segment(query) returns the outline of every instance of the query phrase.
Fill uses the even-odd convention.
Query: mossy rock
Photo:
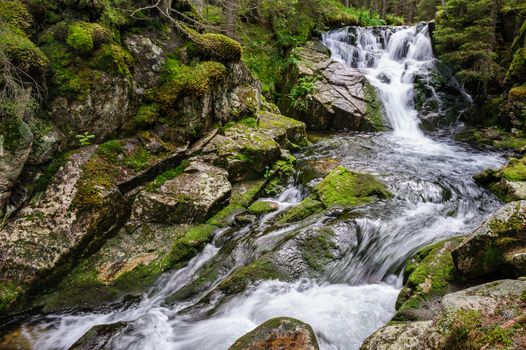
[[[86,54],[91,53],[94,49],[107,42],[111,39],[111,33],[108,29],[97,23],[81,22],[74,22],[69,26],[68,33],[66,40],[67,45],[74,50],[78,51],[79,53]]]
[[[268,320],[236,341],[228,350],[252,350],[275,349],[291,349],[314,350],[318,350],[319,348],[315,334],[311,326],[303,322],[296,319],[283,317]]]
[[[524,84],[519,86],[511,88],[508,94],[508,98],[514,101],[517,101],[526,102],[526,84]]]
[[[392,196],[385,185],[369,174],[364,174],[352,172],[342,166],[338,166],[331,171],[322,181],[313,188],[310,195],[298,205],[287,212],[280,218],[279,223],[286,223],[295,222],[334,206],[353,207],[374,203],[380,199],[390,198]]]
[[[195,45],[196,50],[195,55],[204,58],[223,62],[234,61],[240,61],[242,54],[242,47],[240,43],[224,35],[215,33],[209,33],[201,34],[194,30],[184,26],[184,30]]]
[[[0,48],[7,56],[12,63],[18,68],[27,74],[38,82],[42,82],[44,79],[44,75],[47,70],[49,63],[45,54],[24,34],[9,30],[0,30]]]
[[[104,44],[95,52],[91,63],[92,67],[97,69],[116,73],[126,77],[131,77],[131,70],[133,63],[133,59],[130,53],[120,46],[116,44],[111,43],[109,44]]]
[[[397,312],[393,318],[394,321],[410,321],[430,319],[436,311],[435,305],[444,295],[457,289],[455,282],[455,268],[451,252],[454,249],[462,242],[463,238],[454,238],[425,247],[418,251],[410,260],[406,266],[404,272],[404,278],[406,282],[397,300],[396,306]]]
[[[26,6],[22,1],[14,0],[5,0],[0,2],[0,23],[5,24],[13,30],[17,31],[28,32],[31,27],[33,23],[33,19]]]
[[[252,214],[257,215],[261,215],[269,213],[275,211],[279,209],[279,205],[275,202],[265,201],[258,201],[254,203],[248,208],[248,211]]]

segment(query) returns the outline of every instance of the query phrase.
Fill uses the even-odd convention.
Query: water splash
[[[379,91],[386,115],[395,135],[410,141],[410,143],[434,149],[438,148],[436,144],[426,138],[419,126],[418,114],[414,106],[414,88],[413,84],[416,74],[431,69],[435,63],[428,26],[414,26],[416,27],[399,28],[395,27],[382,30],[377,28],[347,27],[323,34],[323,43],[330,49],[333,59],[360,70],[374,87]]]

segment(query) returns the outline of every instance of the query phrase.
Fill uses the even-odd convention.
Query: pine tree
[[[487,95],[489,83],[497,80],[502,72],[496,61],[497,57],[496,51],[496,36],[495,32],[498,12],[500,8],[500,0],[447,0],[437,15],[437,28],[435,35],[438,51],[442,60],[456,69],[456,76],[476,95],[483,98]]]

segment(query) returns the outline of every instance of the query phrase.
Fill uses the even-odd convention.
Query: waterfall
[[[426,138],[419,126],[418,113],[414,106],[414,90],[413,83],[416,74],[431,69],[435,64],[428,25],[420,25],[413,27],[388,27],[384,28],[374,27],[369,28],[355,27],[346,27],[323,34],[323,43],[330,49],[333,59],[360,70],[368,80],[377,90],[384,105],[386,115],[396,136],[425,142]]]

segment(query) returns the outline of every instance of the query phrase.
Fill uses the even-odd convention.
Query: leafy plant
[[[316,79],[312,77],[303,77],[299,79],[297,84],[292,88],[288,97],[290,98],[292,107],[298,110],[305,111],[307,108],[307,104],[306,97],[314,91]]]
[[[91,144],[91,142],[96,136],[88,132],[84,132],[83,134],[76,135],[76,137],[79,141],[79,144],[82,146],[86,146]]]

